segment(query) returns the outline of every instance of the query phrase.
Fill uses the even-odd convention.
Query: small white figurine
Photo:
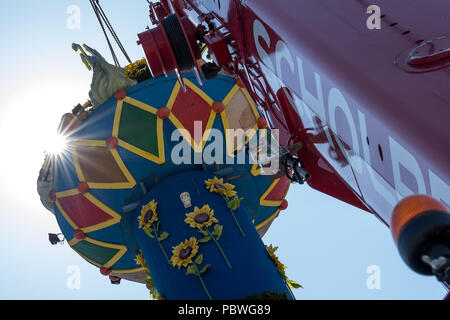
[[[190,208],[192,206],[191,201],[190,194],[188,192],[184,192],[180,194],[180,198],[185,208]]]

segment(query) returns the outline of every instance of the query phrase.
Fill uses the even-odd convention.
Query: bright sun
[[[48,137],[46,141],[45,151],[50,154],[56,155],[59,154],[64,151],[67,145],[67,138],[62,135],[55,134],[55,135]]]

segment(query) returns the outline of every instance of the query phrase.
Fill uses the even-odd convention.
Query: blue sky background
[[[67,244],[51,246],[48,240],[48,232],[58,233],[59,228],[53,216],[40,203],[36,188],[36,181],[42,162],[46,136],[55,132],[62,114],[71,110],[74,105],[87,101],[92,74],[84,66],[78,56],[71,48],[71,42],[88,44],[96,49],[112,62],[106,42],[87,0],[17,1],[0,2],[0,38],[2,45],[0,64],[0,135],[1,139],[0,180],[0,299],[148,299],[148,291],[144,285],[124,281],[118,286],[111,286],[108,278],[101,276],[98,269],[83,260]],[[399,257],[387,227],[371,215],[304,186],[292,186],[288,195],[289,207],[283,211],[263,239],[265,243],[279,246],[278,254],[281,261],[288,266],[287,275],[305,287],[294,291],[298,299],[442,299],[445,294],[444,288],[432,278],[420,276],[409,270]],[[127,1],[100,1],[133,61],[142,58],[144,52],[136,45],[137,35],[150,25],[146,0]],[[378,265],[381,271],[381,290],[371,290],[366,287],[367,269],[371,265]],[[81,29],[72,31],[65,25],[69,15],[66,11],[69,5],[78,5],[81,9]],[[69,290],[66,284],[69,276],[66,272],[71,265],[79,266],[81,273],[81,289]],[[126,60],[119,55],[123,67]]]

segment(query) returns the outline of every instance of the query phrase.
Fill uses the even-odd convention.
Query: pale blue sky
[[[119,286],[111,286],[108,278],[100,275],[99,270],[86,262],[66,245],[50,246],[47,233],[60,231],[55,219],[40,203],[36,188],[36,179],[43,159],[44,139],[55,131],[62,114],[70,111],[73,106],[87,99],[91,76],[71,47],[72,42],[85,43],[95,48],[112,62],[105,40],[87,0],[57,1],[33,1],[18,0],[0,2],[0,22],[2,50],[0,88],[0,130],[2,153],[0,160],[0,275],[0,299],[148,299],[148,290],[142,285],[125,281]],[[441,299],[445,294],[444,288],[433,279],[415,274],[404,265],[396,250],[388,228],[371,215],[313,190],[306,186],[292,186],[288,196],[289,206],[275,222],[263,240],[280,247],[278,254],[282,262],[288,266],[287,275],[303,285],[304,289],[294,290],[298,299]],[[136,43],[137,35],[150,25],[146,0],[127,1],[100,1],[133,61],[143,57],[143,53]],[[369,290],[365,284],[369,275],[365,271],[372,264],[381,268],[381,290]],[[69,30],[65,24],[69,16],[66,12],[69,5],[78,5],[81,9],[81,29]],[[67,268],[72,265],[79,266],[81,271],[81,289],[69,290],[66,285],[68,275]],[[119,55],[122,65],[126,61]]]

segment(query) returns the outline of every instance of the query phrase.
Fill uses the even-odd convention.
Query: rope
[[[97,8],[93,0],[90,0],[91,5],[96,15],[102,30],[104,34],[113,58],[114,62],[117,67],[120,67],[120,65],[116,56],[113,48],[107,34]]]
[[[103,10],[100,4],[99,5],[99,0],[96,0],[96,3],[100,13],[108,28],[117,44],[121,50],[123,54],[129,63],[133,63],[132,62],[127,53],[120,40],[106,15]]]
[[[104,34],[113,58],[114,62],[117,67],[121,67],[120,66],[118,59],[115,53],[104,26],[105,25],[108,30],[111,34],[116,43],[123,54],[129,63],[133,63],[132,62],[127,53],[115,31],[108,19],[99,2],[99,0],[90,0],[91,5],[98,20],[102,30]]]

